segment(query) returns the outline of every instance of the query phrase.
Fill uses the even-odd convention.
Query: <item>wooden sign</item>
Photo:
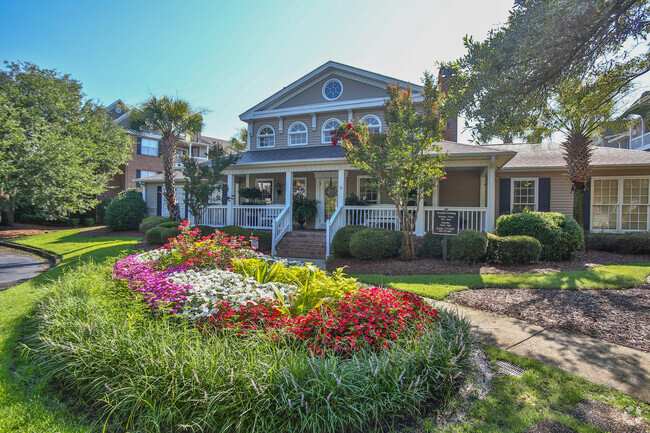
[[[436,234],[447,235],[458,235],[459,229],[459,211],[441,210],[434,210],[434,228],[433,232]]]

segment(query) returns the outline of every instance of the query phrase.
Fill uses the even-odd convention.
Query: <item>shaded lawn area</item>
[[[444,275],[419,275],[387,276],[376,274],[366,274],[352,275],[362,282],[373,285],[386,286],[411,292],[420,295],[436,299],[442,299],[451,293],[467,289],[490,288],[528,288],[551,289],[619,289],[635,287],[645,284],[650,273],[650,263],[640,262],[627,265],[612,265],[599,267],[587,270],[579,270],[551,273],[503,274],[466,274]]]
[[[32,332],[26,325],[27,319],[38,303],[49,294],[48,282],[57,278],[68,269],[80,263],[92,260],[98,262],[117,256],[124,251],[130,251],[133,245],[142,239],[133,237],[90,237],[78,235],[79,228],[17,239],[13,242],[46,250],[63,257],[60,266],[24,283],[0,292],[0,303],[2,310],[0,317],[0,415],[0,431],[24,432],[69,432],[92,431],[93,427],[82,419],[74,415],[64,406],[54,398],[47,388],[43,387],[34,369],[20,357],[20,338],[28,332]]]

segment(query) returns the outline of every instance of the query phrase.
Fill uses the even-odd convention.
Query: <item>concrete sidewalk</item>
[[[593,338],[545,328],[516,319],[497,315],[445,302],[433,301],[435,309],[445,309],[453,311],[468,318],[471,322],[480,342],[527,358],[533,359],[584,378],[590,381],[638,398],[650,403],[650,353],[622,346]]]

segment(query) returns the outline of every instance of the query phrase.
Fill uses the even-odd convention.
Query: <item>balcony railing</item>
[[[650,146],[650,132],[648,132],[644,134],[637,137],[632,138],[630,141],[630,149],[636,150],[638,149],[642,149],[646,147]]]

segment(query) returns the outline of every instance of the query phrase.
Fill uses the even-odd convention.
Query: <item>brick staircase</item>
[[[326,249],[326,234],[325,230],[294,229],[294,230],[285,234],[279,243],[276,248],[276,254],[281,257],[302,258],[325,259]]]

